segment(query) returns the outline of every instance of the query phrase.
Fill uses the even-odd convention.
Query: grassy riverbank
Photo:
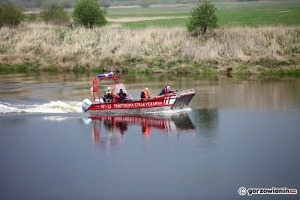
[[[90,30],[82,28],[70,29],[53,27],[41,23],[39,24],[27,24],[15,29],[1,28],[0,33],[0,63],[2,72],[16,69],[24,71],[33,71],[37,70],[52,71],[89,71],[93,70],[104,71],[126,71],[186,73],[212,73],[224,71],[228,68],[232,68],[234,73],[265,73],[275,71],[296,71],[300,69],[300,28],[290,27],[233,28],[220,28],[211,38],[204,40],[190,37],[187,33],[185,28],[148,28],[131,30],[115,25]]]
[[[300,22],[299,1],[293,0],[288,1],[237,3],[217,3],[220,28],[207,38],[193,38],[188,35],[185,25],[188,15],[193,6],[189,5],[179,6],[160,6],[145,8],[132,7],[128,8],[109,8],[108,13],[109,25],[101,28],[96,28],[91,30],[78,27],[72,28],[63,28],[47,25],[41,22],[28,22],[21,25],[16,29],[0,28],[0,73],[43,71],[74,71],[79,72],[100,71],[118,71],[152,73],[181,73],[214,74],[231,70],[231,73],[246,74],[280,73],[285,74],[300,74]]]

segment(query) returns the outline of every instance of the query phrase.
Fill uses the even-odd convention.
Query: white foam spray
[[[78,113],[82,112],[81,106],[81,102],[67,101],[50,101],[52,102],[41,104],[13,104],[0,102],[0,114],[27,113]]]

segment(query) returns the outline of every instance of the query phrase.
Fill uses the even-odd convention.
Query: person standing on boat
[[[112,102],[113,98],[113,94],[111,90],[111,87],[108,87],[106,93],[105,93],[103,98],[104,100],[104,102]]]
[[[118,94],[117,95],[117,96],[119,100],[119,102],[126,102],[127,100],[127,95],[124,91],[123,93],[123,89],[120,89]]]
[[[141,95],[141,101],[145,101],[150,100],[151,96],[150,98],[150,92],[148,88],[144,88],[146,89],[142,90]]]
[[[94,77],[92,81],[92,84],[91,91],[94,101],[96,101],[97,97],[96,99],[95,93],[96,93],[98,97],[98,101],[100,101],[100,92],[99,87],[98,85],[99,81],[98,77]]]
[[[170,86],[166,86],[166,87],[162,89],[162,90],[159,94],[159,96],[164,95],[175,92],[172,90],[170,90]]]

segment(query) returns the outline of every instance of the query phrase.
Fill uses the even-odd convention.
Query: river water
[[[81,103],[83,99],[90,98],[90,84],[93,75],[59,74],[12,74],[0,76],[0,200],[13,200],[17,199],[28,200],[62,199],[113,200],[117,199],[130,200],[141,199],[145,200],[212,199],[299,199],[299,194],[286,194],[270,195],[254,194],[248,198],[239,194],[239,188],[278,188],[300,190],[300,78],[274,77],[261,78],[253,77],[241,78],[222,76],[211,78],[203,78],[195,76],[179,77],[132,75],[121,75],[121,79],[127,87],[127,91],[133,96],[138,96],[142,88],[148,87],[152,94],[158,93],[165,85],[169,85],[174,89],[182,90],[192,88],[197,92],[186,112],[149,115],[134,115],[104,116],[93,118],[81,112]],[[102,91],[113,83],[106,81],[101,83]]]

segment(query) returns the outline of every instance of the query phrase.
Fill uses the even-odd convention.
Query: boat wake
[[[26,113],[81,113],[82,111],[81,106],[81,102],[67,101],[50,101],[52,102],[41,104],[13,104],[0,102],[0,115],[4,115]]]

